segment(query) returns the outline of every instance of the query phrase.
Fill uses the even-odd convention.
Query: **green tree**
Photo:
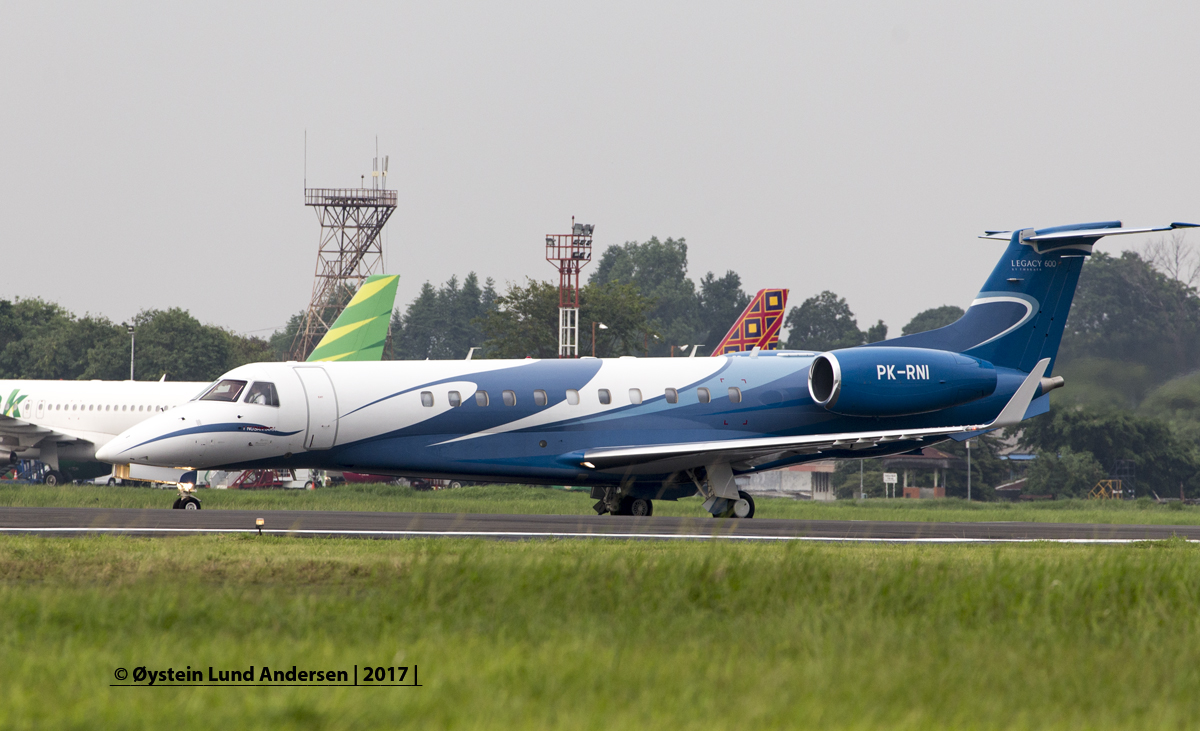
[[[1087,357],[1118,360],[1145,365],[1157,382],[1200,366],[1200,299],[1191,287],[1160,272],[1134,252],[1125,252],[1118,258],[1099,251],[1085,263],[1064,336],[1060,357],[1064,362]]]
[[[558,352],[558,290],[555,284],[527,279],[525,285],[510,284],[508,290],[496,299],[497,309],[487,313],[481,323],[486,338],[485,353],[490,358],[555,358]],[[588,284],[581,291],[579,326],[579,355],[590,355],[592,351],[592,321],[602,323],[608,327],[596,331],[596,356],[642,355],[649,336],[656,335],[647,316],[652,307],[650,299],[642,296],[635,285],[610,282],[604,285]]]
[[[1060,498],[1085,498],[1098,481],[1106,478],[1107,472],[1093,454],[1087,451],[1076,451],[1065,445],[1057,450],[1037,450],[1037,457],[1030,466],[1027,474],[1028,484],[1028,491],[1034,494],[1052,494]]]
[[[1155,491],[1161,494],[1175,494],[1182,484],[1189,493],[1200,493],[1200,456],[1194,443],[1184,441],[1163,421],[1138,416],[1126,411],[1104,411],[1077,407],[1070,409],[1055,408],[1051,414],[1024,422],[1020,442],[1025,448],[1056,453],[1066,448],[1091,454],[1108,470],[1114,469],[1118,461],[1129,461],[1136,465],[1136,481],[1139,495]]]
[[[460,285],[456,277],[452,277],[438,289],[426,281],[417,297],[401,314],[398,309],[392,314],[390,359],[460,359],[465,357],[471,347],[482,347],[486,338],[482,328],[486,314],[497,306],[493,280],[489,278],[481,289],[476,273],[470,272]]]
[[[947,305],[926,310],[917,314],[902,329],[902,335],[909,335],[928,331],[943,327],[953,323],[965,314],[962,308],[951,305]]]
[[[859,330],[853,314],[845,300],[830,291],[825,291],[804,301],[801,305],[790,310],[784,324],[790,329],[785,346],[789,349],[823,351],[856,346],[866,342],[866,334]]]
[[[888,326],[882,320],[878,320],[876,324],[868,328],[866,335],[866,343],[872,343],[879,342],[887,339]]]
[[[660,356],[668,351],[670,344],[696,343],[707,331],[702,319],[695,284],[687,276],[687,246],[684,238],[661,241],[655,237],[643,243],[629,241],[622,246],[611,246],[605,251],[589,279],[589,284],[604,286],[611,283],[634,285],[641,294],[653,303],[650,315],[650,326],[660,337],[660,344],[650,352]]]
[[[742,290],[740,276],[730,269],[724,276],[717,278],[712,272],[708,272],[701,280],[699,286],[699,342],[707,346],[710,351],[717,346],[750,302],[750,296]],[[687,340],[676,343],[666,343],[665,346],[686,344]]]
[[[164,376],[173,381],[212,381],[229,369],[229,364],[234,361],[234,350],[229,333],[217,327],[204,325],[179,307],[166,310],[148,310],[140,313],[133,319],[136,330],[136,377],[140,380],[157,380]]]

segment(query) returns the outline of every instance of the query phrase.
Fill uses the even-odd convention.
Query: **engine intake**
[[[808,382],[811,399],[831,412],[851,416],[897,416],[923,413],[956,406],[987,397],[995,391],[997,380],[996,368],[988,361],[948,351],[892,347],[861,347],[827,352],[816,357],[810,367]]]

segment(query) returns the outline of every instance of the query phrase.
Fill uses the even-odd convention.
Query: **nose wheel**
[[[175,501],[172,507],[173,509],[194,510],[201,510],[200,500],[192,496],[180,497]]]

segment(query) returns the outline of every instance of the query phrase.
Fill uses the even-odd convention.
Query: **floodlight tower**
[[[592,260],[592,233],[595,226],[576,223],[572,216],[572,229],[570,234],[548,234],[545,239],[547,260],[557,268],[560,274],[559,287],[559,320],[558,357],[563,358],[578,357],[579,278],[581,269]]]
[[[398,204],[396,191],[386,189],[388,156],[374,158],[371,188],[305,189],[305,205],[315,208],[321,228],[320,240],[312,298],[292,345],[290,356],[292,360],[304,360],[323,336],[365,279],[370,275],[383,273],[383,254],[380,233]]]

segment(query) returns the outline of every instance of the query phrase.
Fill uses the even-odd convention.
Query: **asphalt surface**
[[[1118,543],[1179,537],[1200,541],[1200,526],[982,522],[818,521],[775,519],[714,519],[706,517],[649,517],[461,514],[309,511],[284,511],[61,508],[0,508],[0,533],[68,536],[106,533],[141,536],[161,536],[204,533],[256,533],[255,519],[263,518],[262,533],[303,537],[333,536],[367,538],[450,537],[482,537],[500,539],[559,538],[680,539],[704,540],[727,539],[754,541],[858,541],[943,543],[964,542],[1004,542],[1040,540],[1089,543]]]

